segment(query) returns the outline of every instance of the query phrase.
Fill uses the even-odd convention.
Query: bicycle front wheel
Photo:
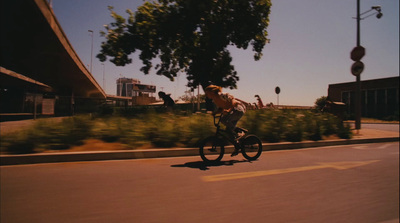
[[[201,157],[203,161],[208,162],[217,162],[221,160],[224,154],[224,146],[222,142],[218,137],[214,136],[210,136],[204,140],[203,141],[200,146],[199,151]]]
[[[241,141],[242,149],[241,151],[243,156],[248,160],[255,160],[259,158],[262,152],[262,143],[260,139],[257,136],[253,135],[248,135]]]

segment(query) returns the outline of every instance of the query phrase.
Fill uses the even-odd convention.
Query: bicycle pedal
[[[235,138],[238,143],[239,143],[241,139],[244,139],[242,138],[246,135],[245,134],[244,132],[240,132],[240,134],[239,132]]]
[[[237,149],[235,149],[231,155],[231,157],[236,156],[239,154],[239,150]]]

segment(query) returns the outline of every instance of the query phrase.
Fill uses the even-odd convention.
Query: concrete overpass
[[[4,72],[0,72],[0,78],[1,82],[0,87],[4,89],[11,85],[15,87],[15,85],[19,86],[23,91],[26,84],[26,80],[33,80],[41,83],[41,89],[45,85],[47,90],[49,89],[58,95],[100,99],[105,99],[106,95],[104,91],[84,65],[74,50],[67,38],[48,3],[44,0],[7,0],[1,2],[1,26],[0,45],[1,49],[0,66]],[[18,78],[18,75],[10,75],[10,73],[17,74],[26,78]]]

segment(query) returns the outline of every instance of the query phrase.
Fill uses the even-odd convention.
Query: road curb
[[[152,149],[142,150],[120,151],[81,152],[57,153],[29,154],[23,155],[0,155],[0,166],[15,165],[49,163],[70,162],[93,161],[116,160],[134,159],[155,158],[169,157],[192,156],[197,156],[199,153],[197,148],[176,148],[170,149]],[[301,142],[265,143],[263,145],[263,151],[274,150],[283,150],[330,146],[371,143],[392,142],[399,141],[400,137],[386,137],[384,138],[349,139],[331,140],[327,140],[312,142]],[[232,152],[233,148],[231,145],[226,148],[226,153]]]

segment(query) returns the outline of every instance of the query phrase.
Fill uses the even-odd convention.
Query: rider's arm
[[[249,103],[247,102],[239,99],[237,98],[234,99],[242,103],[247,106],[251,103]]]
[[[214,115],[222,113],[224,109],[219,107],[218,106],[217,110],[216,110],[212,113],[213,117]]]

